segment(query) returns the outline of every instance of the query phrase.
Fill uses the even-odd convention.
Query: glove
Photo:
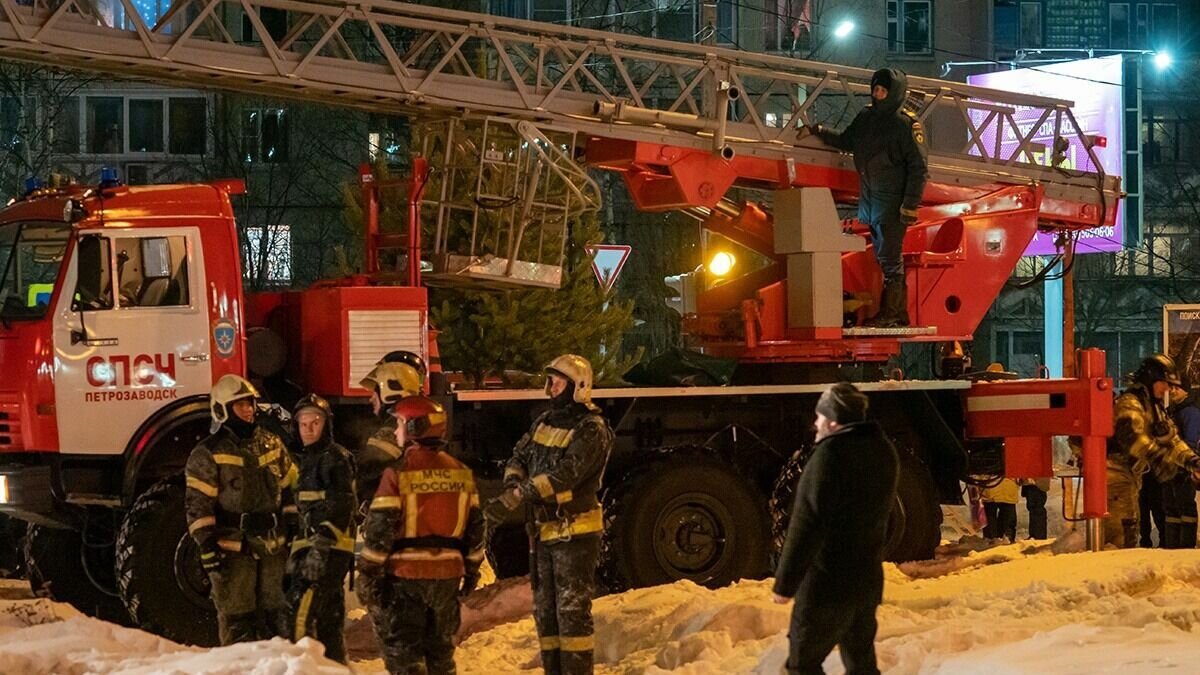
[[[312,546],[300,562],[299,571],[300,578],[310,583],[315,583],[323,576],[327,568],[328,554],[326,550]]]
[[[476,572],[465,574],[462,581],[462,585],[458,593],[458,597],[465,598],[470,595],[479,583],[480,576],[477,570]]]
[[[523,502],[524,498],[519,488],[503,491],[496,499],[509,511],[513,511]]]
[[[916,209],[908,209],[901,206],[900,213],[900,217],[903,224],[907,226],[910,226],[914,224],[918,221],[918,213]]]
[[[202,568],[206,574],[211,574],[219,572],[223,566],[225,556],[223,551],[215,546],[201,551],[200,558]]]

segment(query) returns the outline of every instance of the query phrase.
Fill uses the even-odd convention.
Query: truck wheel
[[[760,578],[768,572],[770,533],[764,503],[756,490],[739,474],[707,457],[690,454],[642,467],[636,479],[615,484],[619,487],[606,495],[607,522],[600,573],[608,591],[657,585],[685,579],[716,589],[744,578]]]
[[[138,497],[124,519],[118,536],[116,568],[122,600],[139,627],[177,642],[212,647],[218,643],[216,613],[209,599],[210,587],[208,578],[200,567],[198,550],[187,531],[184,510],[184,487],[174,480],[168,479],[156,484]]]
[[[113,552],[111,545],[104,547],[84,547],[81,532],[30,524],[27,529],[24,544],[24,553],[30,585],[35,594],[70,604],[87,615],[124,625],[130,625],[130,618],[115,591],[116,584],[113,575]],[[93,583],[93,579],[100,584],[107,584],[107,589]]]
[[[886,530],[883,554],[886,561],[901,562],[930,559],[940,541],[940,531],[942,516],[935,486],[928,469],[916,456],[906,450],[900,450],[900,472],[896,499],[889,514]],[[802,472],[803,459],[798,455],[792,457],[785,465],[774,487],[770,504],[772,523],[772,565],[776,564],[785,539],[797,482]]]
[[[904,519],[899,528],[903,536],[897,536],[889,530],[889,542],[892,546],[890,553],[885,559],[895,562],[932,559],[936,549],[941,542],[941,528],[943,517],[936,487],[931,472],[924,462],[911,452],[900,449],[900,472],[897,493],[898,508],[893,508],[893,513],[900,510]]]

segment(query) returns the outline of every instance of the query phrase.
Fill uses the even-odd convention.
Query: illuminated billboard
[[[1038,65],[1034,67],[969,76],[968,84],[1020,93],[1071,100],[1074,104],[1071,112],[1085,135],[1103,137],[1106,143],[1093,148],[1107,175],[1125,176],[1123,56],[1115,56]],[[1114,226],[1090,229],[1079,233],[1076,253],[1108,252],[1120,250],[1123,242],[1124,206],[1118,210]],[[1044,108],[1017,107],[1014,117],[1017,130],[1006,124],[999,144],[1002,157],[1009,157],[1039,119]],[[1096,171],[1087,152],[1076,135],[1067,135],[1064,122],[1064,136],[1070,144],[1061,167],[1069,171]],[[1055,124],[1052,114],[1030,140],[1046,147],[1038,162],[1049,165],[1053,147]],[[1024,255],[1055,255],[1054,233],[1037,233]],[[996,124],[989,124],[981,139],[986,148],[996,148]],[[978,125],[984,121],[985,111],[972,111],[973,122]]]

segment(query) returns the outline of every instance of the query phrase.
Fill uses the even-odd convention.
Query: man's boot
[[[1173,522],[1177,519],[1173,516],[1167,518],[1167,522],[1164,525],[1162,533],[1162,540],[1160,546],[1165,549],[1175,549],[1179,548],[1180,536],[1180,526],[1178,522]]]
[[[880,328],[889,328],[904,327],[909,325],[909,318],[907,310],[907,292],[905,279],[901,278],[897,280],[886,280],[881,293],[880,310],[875,317],[866,322],[865,326]]]

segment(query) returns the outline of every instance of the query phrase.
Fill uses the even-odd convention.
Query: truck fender
[[[147,478],[144,474],[146,469],[167,459],[162,453],[165,441],[171,439],[171,435],[188,425],[207,425],[210,414],[207,395],[197,395],[181,399],[161,408],[142,424],[126,446],[123,456],[122,502],[129,507],[137,495],[139,483]],[[191,447],[177,449],[185,453],[190,452]],[[181,467],[186,457],[178,463]]]

